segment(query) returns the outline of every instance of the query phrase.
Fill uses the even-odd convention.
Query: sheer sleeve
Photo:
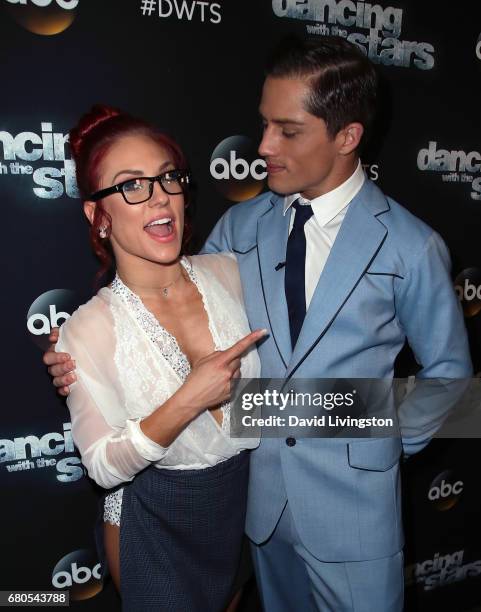
[[[77,382],[73,384],[67,402],[71,414],[73,439],[79,450],[84,464],[91,478],[104,488],[111,488],[132,479],[140,471],[153,462],[159,461],[166,454],[167,449],[157,444],[145,435],[140,428],[140,418],[128,418],[118,374],[114,359],[115,347],[115,333],[113,320],[107,303],[95,296],[91,301],[78,309],[70,319],[61,326],[56,351],[70,353],[76,362]]]

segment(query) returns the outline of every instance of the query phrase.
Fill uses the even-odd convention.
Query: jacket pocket
[[[393,467],[399,461],[402,450],[401,440],[398,438],[384,438],[380,439],[373,439],[359,440],[348,443],[348,462],[351,467],[359,469],[375,471],[385,471]]]
[[[232,251],[237,255],[245,255],[253,251],[257,248],[257,243],[256,243],[252,245],[237,245],[232,247]]]

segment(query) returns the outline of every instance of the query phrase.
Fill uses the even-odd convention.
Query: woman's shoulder
[[[198,267],[210,269],[210,271],[220,270],[221,271],[227,273],[239,274],[237,260],[235,254],[231,252],[220,252],[218,253],[201,254],[197,255],[189,256],[188,259],[192,264],[194,268]]]
[[[105,317],[109,310],[110,298],[111,291],[107,288],[101,288],[99,292],[77,308],[66,322],[71,324],[77,320],[81,320],[83,323],[92,322],[94,323],[99,318]]]
[[[94,296],[85,303],[79,306],[63,324],[60,329],[60,338],[66,340],[74,337],[79,341],[86,339],[98,338],[110,334],[113,327],[113,322],[110,307],[110,303],[111,293],[110,289],[103,288]]]
[[[242,299],[242,292],[241,281],[238,264],[235,255],[229,252],[223,252],[211,254],[200,254],[189,258],[195,272],[200,272],[204,274],[207,282],[210,279],[215,278],[229,293],[234,295],[238,299]]]

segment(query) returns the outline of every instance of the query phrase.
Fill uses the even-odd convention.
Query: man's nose
[[[273,133],[267,126],[264,130],[262,138],[258,148],[259,155],[262,157],[267,157],[275,155],[275,139]]]

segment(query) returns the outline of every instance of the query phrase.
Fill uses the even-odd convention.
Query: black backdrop
[[[71,595],[84,610],[118,609],[119,603],[109,583],[102,588],[95,578],[98,571],[91,528],[96,514],[96,492],[84,473],[70,438],[68,412],[52,388],[39,357],[49,328],[91,295],[96,263],[91,253],[65,135],[81,114],[97,101],[118,106],[153,121],[174,136],[186,151],[197,185],[194,218],[198,247],[234,197],[244,198],[265,188],[257,176],[240,178],[244,167],[240,159],[253,163],[261,129],[257,111],[264,59],[277,40],[288,31],[316,37],[329,32],[351,37],[378,63],[383,82],[383,105],[375,139],[363,159],[368,174],[389,194],[440,232],[452,252],[454,281],[465,311],[476,373],[480,371],[481,258],[479,254],[481,175],[479,86],[481,74],[481,8],[473,2],[441,3],[434,0],[380,0],[371,4],[358,0],[252,0],[211,2],[195,0],[102,0],[0,0],[1,99],[0,106],[0,191],[3,219],[2,253],[4,282],[0,305],[4,324],[3,361],[3,406],[0,430],[0,481],[2,489],[2,572],[0,589],[52,589],[71,586]],[[407,610],[469,610],[481,604],[481,539],[478,526],[481,501],[478,484],[478,440],[438,440],[404,466]],[[413,372],[408,350],[399,360],[399,374]],[[254,164],[254,175],[263,169]]]

